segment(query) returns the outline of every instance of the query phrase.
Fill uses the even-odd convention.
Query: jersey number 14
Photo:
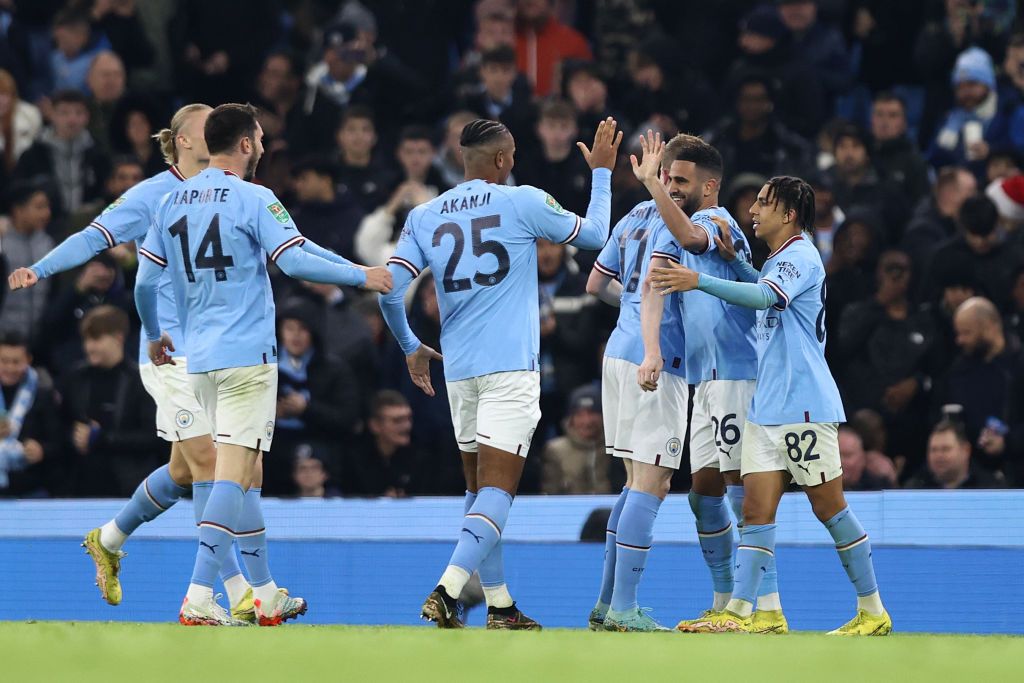
[[[223,250],[220,229],[219,214],[215,214],[200,243],[195,260],[195,267],[199,269],[213,269],[216,282],[222,282],[227,280],[226,269],[234,265],[232,257],[224,255]],[[183,216],[169,228],[169,233],[174,237],[179,238],[184,269],[189,282],[194,283],[196,279],[190,256],[190,247],[187,217]]]

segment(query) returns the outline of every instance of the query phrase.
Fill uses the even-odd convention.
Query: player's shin
[[[734,572],[735,580],[732,598],[725,609],[744,618],[752,614],[756,598],[764,575],[768,570],[769,565],[774,558],[776,524],[765,525],[745,525],[741,528],[739,545],[736,550]]]
[[[515,604],[505,583],[502,545],[500,540],[481,562],[478,571],[487,606],[491,608],[510,608]],[[468,514],[476,500],[477,494],[467,490],[465,494],[464,507],[464,515]]]
[[[782,609],[778,586],[778,576],[774,554],[769,561],[768,567],[764,574],[758,591],[756,609],[758,611],[778,611]],[[738,529],[743,526],[743,505],[745,488],[741,485],[727,485],[726,492]]]
[[[624,487],[611,510],[606,529],[605,548],[601,586],[598,600],[593,610],[600,612],[602,616],[608,609],[611,603],[615,578],[617,530],[623,508],[630,491],[629,487]]]
[[[219,575],[224,585],[231,606],[238,605],[244,598],[250,587],[249,583],[242,574],[234,547],[230,551],[225,553],[219,571]],[[202,521],[205,510],[214,486],[214,481],[192,482],[194,519],[198,527]]]
[[[635,489],[629,491],[620,517],[617,529],[615,579],[610,611],[619,614],[635,611],[638,607],[638,586],[646,565],[648,555],[653,542],[653,528],[662,500],[655,495]]]
[[[712,578],[714,595],[713,610],[720,611],[725,608],[731,596],[733,588],[733,526],[723,496],[704,496],[691,491],[688,497],[691,509],[695,517],[699,541],[704,559],[710,571]]]
[[[151,521],[171,507],[186,493],[187,489],[177,484],[171,477],[168,465],[164,465],[153,472],[139,484],[132,497],[113,519],[101,527],[100,542],[109,552],[117,552],[130,535],[142,524]]]
[[[245,494],[236,540],[253,589],[254,598],[265,604],[271,603],[276,597],[277,588],[270,571],[264,518],[261,507],[261,488],[250,488]]]
[[[240,484],[227,480],[219,480],[214,483],[199,526],[199,542],[193,574],[187,597],[190,602],[199,602],[205,600],[212,600],[214,581],[226,556],[233,553],[232,545],[233,535],[240,519],[244,502],[244,493]]]
[[[876,616],[883,614],[884,610],[880,597],[873,567],[871,545],[867,534],[850,508],[846,507],[830,519],[825,524],[835,543],[838,554],[850,580],[855,586],[858,597],[858,608]]]
[[[470,510],[464,518],[459,540],[448,566],[439,581],[439,586],[443,587],[447,596],[454,599],[459,597],[460,593],[474,571],[479,569],[484,559],[500,541],[501,533],[507,520],[513,497],[505,491],[494,487],[485,487],[480,489]]]

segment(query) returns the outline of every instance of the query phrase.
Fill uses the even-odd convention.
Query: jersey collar
[[[175,165],[170,165],[169,171],[180,181],[185,181],[186,179],[180,171]]]
[[[768,256],[769,259],[775,256],[797,241],[804,239],[801,233],[790,238]]]
[[[223,171],[225,175],[236,177],[236,178],[240,176],[229,170],[225,169]]]

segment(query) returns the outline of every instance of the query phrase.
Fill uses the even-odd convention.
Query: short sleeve
[[[143,239],[146,235],[151,222],[151,208],[145,197],[140,193],[129,190],[106,207],[103,212],[92,221],[88,227],[100,231],[109,249],[110,248],[129,241]]]
[[[415,210],[409,213],[400,235],[395,252],[388,260],[387,264],[400,266],[408,270],[415,279],[427,265],[424,253],[416,241],[413,232],[413,223],[418,214]]]
[[[778,310],[784,310],[788,307],[792,300],[813,286],[817,274],[818,266],[809,259],[802,257],[797,250],[790,254],[781,254],[770,268],[763,271],[760,282],[768,285],[778,295],[778,302],[773,306]]]
[[[555,198],[540,189],[528,185],[517,188],[513,199],[520,217],[534,236],[562,244],[567,244],[578,236],[582,227],[583,218],[574,213],[563,208]]]
[[[606,242],[595,261],[594,268],[605,275],[614,278],[619,278],[621,269],[620,257],[620,253],[616,231],[614,229],[611,236]]]
[[[654,242],[652,248],[652,258],[663,258],[676,263],[680,262],[683,250],[679,243],[676,241],[664,223],[659,223],[655,229]]]
[[[292,247],[300,245],[306,240],[299,232],[295,223],[287,210],[272,192],[266,191],[257,193],[259,204],[256,209],[256,217],[255,224],[257,232],[256,239],[275,264],[282,253]]]
[[[702,255],[707,254],[716,249],[715,236],[719,234],[719,230],[709,213],[699,212],[690,217],[693,224],[704,231],[707,235],[707,245],[703,250],[690,252],[696,255]]]
[[[143,242],[139,247],[138,251],[140,256],[144,257],[163,268],[167,267],[168,263],[164,246],[159,227],[158,221],[154,220],[149,227]]]

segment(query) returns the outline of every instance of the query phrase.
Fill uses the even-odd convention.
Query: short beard
[[[255,155],[252,155],[248,161],[246,169],[244,174],[243,179],[247,181],[252,181],[255,175],[256,168],[259,162],[259,158]]]

